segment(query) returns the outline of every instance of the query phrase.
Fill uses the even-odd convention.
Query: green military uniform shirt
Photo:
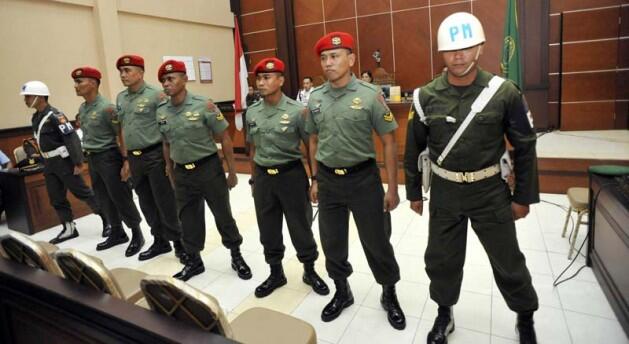
[[[83,148],[89,152],[100,152],[117,146],[117,142],[116,138],[119,125],[112,123],[112,119],[114,107],[106,98],[98,94],[95,100],[91,103],[84,102],[80,105],[78,117],[80,121],[83,134]]]
[[[476,171],[498,163],[505,150],[504,134],[514,148],[514,161],[516,184],[513,200],[520,204],[531,204],[539,201],[539,193],[535,147],[536,137],[528,106],[517,87],[511,81],[505,81],[483,110],[477,114],[440,166],[446,169],[457,172]],[[471,85],[461,88],[454,87],[447,82],[447,71],[420,89],[419,98],[420,104],[425,114],[425,119],[421,119],[414,107],[411,109],[406,142],[405,163],[407,198],[411,200],[421,200],[421,174],[417,167],[417,156],[428,145],[430,152],[430,158],[434,163],[470,111],[471,105],[494,75],[480,69],[477,76]]]
[[[156,120],[155,113],[159,104],[165,100],[165,96],[158,88],[144,83],[140,89],[136,92],[131,92],[127,89],[119,93],[117,97],[117,104],[116,115],[113,119],[113,123],[120,123],[123,130],[124,140],[127,150],[137,150],[145,148],[161,142],[161,137]]]
[[[255,103],[247,109],[247,141],[254,143],[256,148],[254,159],[256,164],[267,167],[281,165],[296,160],[301,159],[300,140],[307,143],[308,136],[305,131],[304,109],[303,105],[283,94],[281,99],[275,106],[268,104],[263,100]]]
[[[184,164],[196,161],[217,153],[218,150],[213,138],[213,134],[221,134],[229,125],[220,111],[209,99],[188,93],[182,104],[175,106],[169,101],[160,105],[157,110],[157,121],[159,130],[170,146],[170,157],[176,164]]]
[[[353,78],[345,87],[338,89],[332,88],[328,82],[313,90],[310,96],[308,106],[309,114],[306,126],[306,132],[318,135],[318,148],[315,159],[330,167],[350,167],[376,156],[372,136],[373,128],[380,136],[396,129],[398,125],[393,115],[385,103],[379,87]]]

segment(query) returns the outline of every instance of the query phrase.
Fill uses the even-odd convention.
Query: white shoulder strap
[[[34,133],[37,141],[38,145],[40,145],[40,133],[43,126],[46,121],[53,113],[53,112],[51,109],[42,119],[39,124],[37,131]]]
[[[492,98],[505,80],[498,76],[493,76],[489,82],[487,87],[482,90],[471,106],[471,110],[448,143],[437,160],[437,164],[440,165],[449,153],[473,119],[477,113],[482,112],[484,108]]]
[[[421,106],[419,99],[420,88],[416,88],[413,92],[413,103],[421,122],[425,122],[425,114]]]

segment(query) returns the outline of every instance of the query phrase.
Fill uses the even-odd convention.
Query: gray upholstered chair
[[[10,233],[0,238],[0,252],[4,257],[19,263],[44,270],[61,277],[63,276],[61,271],[51,256],[54,252],[58,250],[56,246],[44,241],[34,241],[27,236],[19,233]]]
[[[142,290],[151,309],[156,312],[199,327],[202,329],[242,343],[271,344],[313,344],[317,343],[315,330],[309,323],[291,316],[272,310],[258,307],[247,310],[238,316],[230,323],[227,319],[217,300],[213,297],[198,290],[183,282],[170,277],[162,276],[146,276],[141,283]]]
[[[137,303],[143,296],[140,287],[140,282],[147,274],[137,270],[125,268],[117,268],[108,270],[100,259],[83,253],[73,249],[63,249],[54,253],[55,260],[62,271],[66,279],[74,281],[80,284],[103,292],[131,303]]]

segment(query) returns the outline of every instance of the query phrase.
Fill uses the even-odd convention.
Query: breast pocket
[[[352,110],[343,114],[337,118],[339,132],[343,134],[348,137],[355,138],[362,138],[371,136],[372,127],[370,119],[370,115],[367,111],[361,110]]]
[[[270,132],[272,141],[273,140],[274,144],[282,148],[288,148],[292,146],[296,140],[296,136],[295,135],[296,131],[296,127],[293,125],[281,125],[274,128]]]
[[[182,137],[192,140],[198,139],[202,139],[209,135],[209,130],[200,119],[192,121],[186,120],[183,126],[183,132],[184,136]]]
[[[432,115],[427,117],[426,118],[426,123],[429,128],[429,139],[437,144],[445,144],[450,138],[452,134],[453,129],[453,125],[446,121],[446,115]]]
[[[501,139],[504,134],[502,120],[503,122],[503,114],[496,112],[486,112],[475,115],[474,122],[476,126],[476,130],[474,130],[475,136],[474,138],[481,142],[492,142],[499,138]]]

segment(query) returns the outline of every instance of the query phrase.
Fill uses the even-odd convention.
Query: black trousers
[[[120,172],[123,162],[121,154],[117,148],[113,148],[97,153],[88,153],[87,156],[90,169],[90,174],[93,189],[102,207],[103,212],[109,224],[115,228],[122,228],[122,220],[130,228],[138,227],[141,221],[141,216],[133,200],[132,192],[128,183],[121,181]]]
[[[179,216],[183,229],[182,239],[185,250],[189,253],[196,253],[203,250],[205,241],[205,215],[204,201],[207,203],[214,217],[217,228],[221,236],[223,245],[229,249],[234,249],[240,246],[242,239],[231,211],[227,182],[221,161],[216,154],[195,163],[195,168],[189,170],[180,165],[175,165],[174,171],[176,196]]]
[[[156,240],[168,240],[172,241],[181,239],[181,226],[177,217],[174,191],[165,172],[165,163],[163,155],[163,147],[160,145],[154,148],[144,152],[140,155],[128,154],[129,165],[135,190],[138,195],[141,210],[144,215],[147,222],[151,228],[151,233]]]
[[[68,190],[78,199],[86,203],[92,210],[96,214],[101,215],[101,208],[94,193],[91,188],[86,185],[81,175],[73,175],[74,165],[70,158],[53,157],[44,161],[44,173],[45,181],[50,202],[57,213],[59,220],[63,223],[70,222],[74,219],[70,203],[67,198],[67,192]]]
[[[431,298],[440,305],[449,306],[456,304],[459,297],[466,251],[467,223],[469,219],[475,232],[488,255],[497,285],[510,309],[514,311],[532,311],[538,309],[538,301],[524,257],[519,248],[511,208],[510,192],[506,183],[505,184],[499,175],[470,184],[460,184],[448,181],[436,176],[432,179],[428,244],[425,254],[426,272],[431,280],[430,287]]]
[[[296,250],[299,261],[303,263],[312,263],[318,258],[318,252],[311,227],[312,223],[312,206],[308,197],[309,181],[302,162],[298,161],[292,168],[275,175],[269,175],[266,168],[256,166],[255,184],[253,193],[257,220],[260,233],[260,240],[264,248],[265,261],[271,265],[281,263],[285,249],[282,232],[283,218],[285,216],[292,243]]]
[[[390,240],[391,232],[391,218],[389,212],[384,212],[384,192],[378,168],[374,162],[361,170],[340,176],[319,167],[317,178],[318,182],[319,214],[319,228],[322,246],[326,259],[326,268],[330,277],[335,280],[347,278],[353,272],[352,267],[348,260],[348,246],[349,212],[352,212],[362,246],[371,270],[377,282],[382,285],[388,285],[395,284],[400,278],[399,267],[396,261]]]

